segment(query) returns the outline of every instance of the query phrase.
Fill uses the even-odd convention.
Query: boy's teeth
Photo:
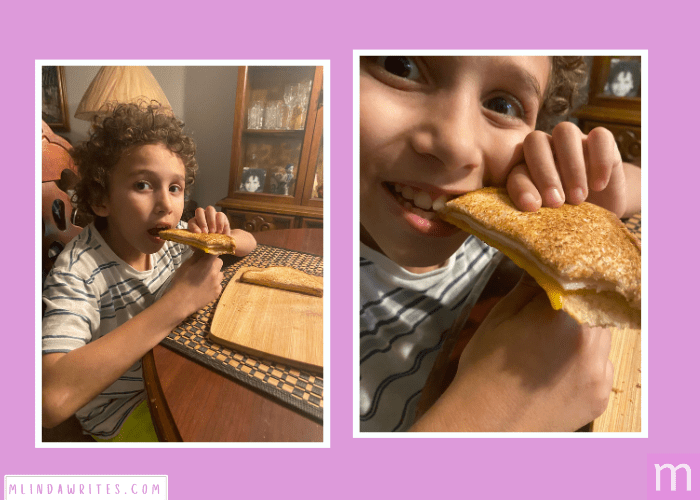
[[[447,201],[447,196],[443,194],[434,200],[428,192],[417,190],[409,186],[403,186],[399,184],[393,184],[392,187],[404,200],[403,207],[409,210],[413,210],[413,212],[430,219],[434,218],[436,212],[444,208]]]
[[[413,200],[415,205],[420,208],[425,210],[429,210],[432,208],[433,202],[430,195],[425,192],[420,191],[415,194]]]
[[[415,189],[409,186],[403,186],[399,184],[393,184],[392,187],[405,201],[403,205],[406,209],[410,209],[414,207],[418,209],[423,213],[433,213],[430,211],[438,211],[444,207],[447,200],[446,195],[441,195],[436,199],[434,201],[429,193]]]
[[[445,206],[447,199],[446,195],[442,195],[432,202],[432,210],[437,211],[441,210]]]

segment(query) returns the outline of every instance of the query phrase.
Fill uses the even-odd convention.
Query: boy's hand
[[[584,201],[589,201],[622,216],[627,208],[627,185],[621,156],[611,132],[601,127],[594,129],[587,135],[583,134],[577,126],[569,122],[562,122],[555,127],[551,135],[535,130],[525,138],[523,145],[525,164],[518,165],[510,173],[507,180],[507,188],[511,198],[520,210],[535,211],[541,207],[559,207],[565,202],[576,205]]]
[[[606,408],[612,387],[613,365],[608,359],[611,341],[610,330],[580,326],[564,312],[552,310],[546,295],[528,276],[490,313],[463,352],[455,379],[443,395],[412,430],[481,431],[574,431],[598,417]]]
[[[174,298],[179,312],[184,315],[183,319],[202,308],[220,296],[222,292],[222,283],[224,276],[222,271],[223,261],[216,256],[199,251],[195,251],[193,255],[180,266],[175,273],[170,287],[161,300],[168,298]]]
[[[199,207],[196,209],[194,217],[188,221],[188,230],[197,233],[216,233],[230,235],[230,224],[227,216],[222,212],[218,212],[213,206],[209,206],[205,209]]]
[[[188,221],[188,230],[197,233],[218,233],[227,235],[233,237],[236,243],[236,256],[241,257],[248,255],[257,245],[255,238],[252,234],[240,229],[231,230],[228,217],[222,212],[217,212],[214,207],[208,206],[205,210],[200,207],[196,209],[194,217]]]

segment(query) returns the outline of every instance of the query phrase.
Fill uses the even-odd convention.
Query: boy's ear
[[[94,214],[100,217],[108,217],[109,213],[109,210],[107,206],[106,200],[103,196],[101,199],[90,205]]]

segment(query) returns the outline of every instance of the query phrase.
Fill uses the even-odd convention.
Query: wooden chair
[[[70,195],[78,180],[77,170],[69,154],[71,146],[68,141],[54,133],[46,123],[42,122],[42,269],[44,278],[53,265],[57,256],[68,242],[77,235],[88,222],[87,218],[72,207],[70,200]]]
[[[79,233],[88,221],[75,210],[70,201],[70,194],[78,179],[77,170],[69,154],[71,146],[67,140],[55,134],[47,124],[42,121],[42,282],[52,267],[58,255],[68,242]],[[42,442],[57,442],[94,441],[90,436],[83,435],[79,421],[74,416],[53,429],[42,428]]]

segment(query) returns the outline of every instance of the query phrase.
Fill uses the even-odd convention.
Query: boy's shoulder
[[[79,234],[68,243],[59,255],[51,271],[52,275],[72,275],[84,279],[89,279],[97,274],[106,266],[118,264],[110,256],[110,251],[93,224],[89,224]]]

